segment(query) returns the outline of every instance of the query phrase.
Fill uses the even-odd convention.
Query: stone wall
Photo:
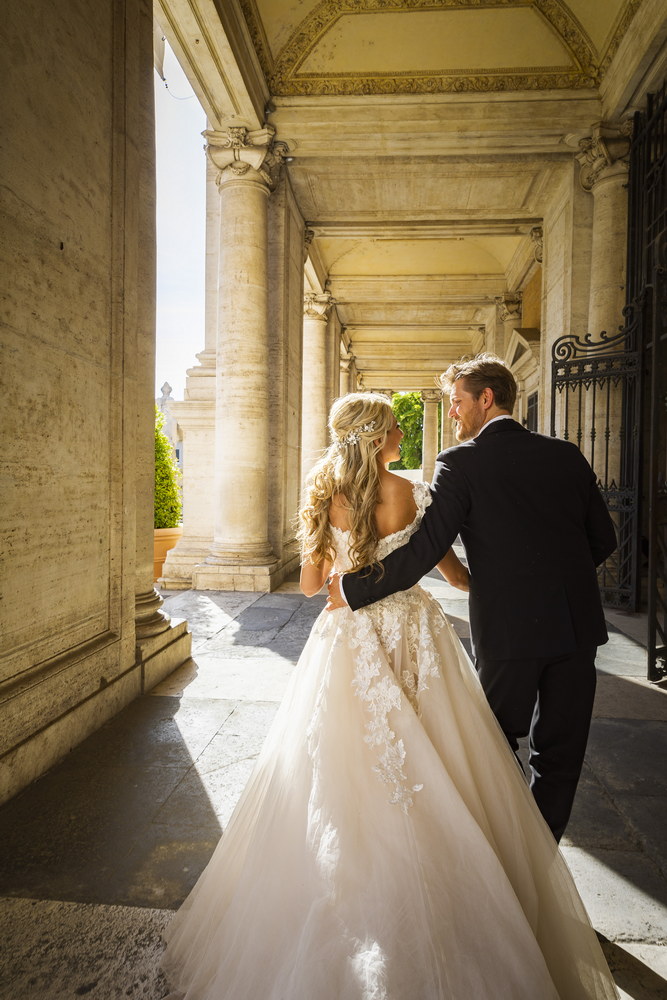
[[[152,586],[152,437],[154,334],[153,328],[152,21],[148,0],[81,0],[63,5],[11,0],[2,13],[9,39],[4,125],[7,152],[2,163],[3,271],[6,305],[2,319],[4,462],[2,604],[0,663],[0,802],[31,780],[146,687],[189,655],[184,625],[172,630]]]

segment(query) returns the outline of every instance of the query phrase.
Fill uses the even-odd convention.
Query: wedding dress
[[[354,613],[347,609],[318,616],[255,768],[210,863],[168,929],[164,966],[171,982],[189,1000],[606,1000],[618,996],[596,937],[570,875],[489,706],[464,648],[435,600],[418,586]],[[417,528],[431,497],[427,485],[413,487],[418,513],[410,526],[380,541],[379,559],[404,543]],[[348,533],[334,528],[337,570],[349,570]]]

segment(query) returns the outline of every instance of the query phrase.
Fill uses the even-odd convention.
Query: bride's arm
[[[437,568],[446,581],[456,588],[467,592],[469,589],[469,574],[467,569],[464,564],[460,561],[451,548],[444,557],[437,565]]]
[[[322,589],[331,569],[331,562],[325,561],[317,568],[307,557],[301,566],[300,579],[300,588],[303,594],[309,598],[317,594]]]

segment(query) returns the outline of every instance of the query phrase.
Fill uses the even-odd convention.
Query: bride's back
[[[398,531],[410,524],[414,519],[417,508],[415,503],[412,483],[404,478],[384,470],[380,477],[379,501],[375,509],[375,515],[378,533],[381,538]],[[329,520],[334,527],[344,530],[350,529],[349,507],[344,497],[337,493],[332,499],[329,514]]]

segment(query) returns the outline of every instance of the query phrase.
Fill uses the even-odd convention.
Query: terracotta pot
[[[154,582],[162,575],[162,568],[168,551],[175,546],[182,534],[183,529],[181,525],[175,528],[164,528],[154,529]]]

